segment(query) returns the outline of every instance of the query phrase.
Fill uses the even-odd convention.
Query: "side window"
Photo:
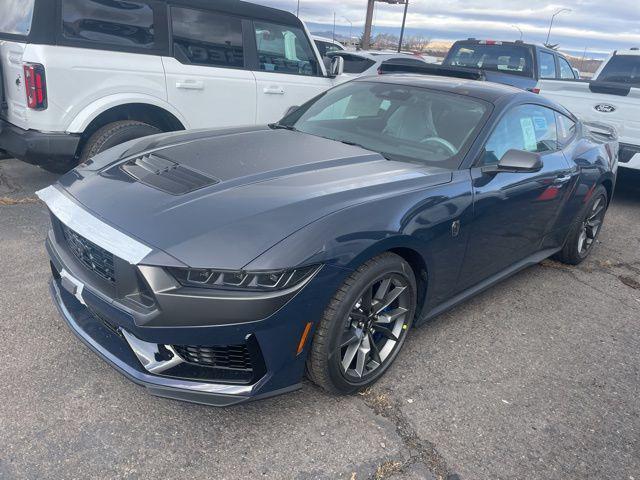
[[[575,122],[566,116],[560,113],[556,113],[558,136],[558,140],[559,144],[563,147],[565,146],[574,138],[576,130],[576,122]]]
[[[501,119],[485,146],[485,152],[481,165],[497,164],[507,151],[513,149],[539,153],[551,152],[558,149],[558,143],[555,112],[545,107],[534,105],[522,105],[512,109]]]
[[[315,43],[321,57],[325,57],[327,53],[329,50],[329,44],[325,42],[317,40],[316,39]]]
[[[558,59],[560,67],[560,78],[563,79],[575,79],[574,71],[569,63],[566,59],[562,57],[558,57]]]
[[[122,47],[150,49],[155,48],[154,12],[150,5],[143,2],[130,0],[114,0],[110,1],[96,0],[62,0],[63,37],[72,40],[79,40],[91,43],[106,44]]]
[[[254,22],[260,70],[270,72],[314,76],[319,74],[319,67],[311,46],[304,32],[299,28],[263,22]]]
[[[174,51],[176,58],[183,63],[198,65],[244,68],[244,61],[242,23],[240,18],[232,17],[204,11],[177,7],[172,7],[171,11]]]
[[[556,78],[556,73],[555,56],[552,54],[547,52],[541,51],[540,54],[540,78]]]
[[[343,54],[341,55],[344,59],[344,73],[355,74],[360,74],[364,72],[373,66],[376,62],[370,59],[365,58],[355,55]]]

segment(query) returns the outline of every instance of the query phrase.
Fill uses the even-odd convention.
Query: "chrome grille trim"
[[[139,263],[152,252],[151,248],[121,232],[103,222],[73,201],[53,185],[35,193],[48,207],[53,214],[65,225],[80,235],[106,251],[134,265]]]

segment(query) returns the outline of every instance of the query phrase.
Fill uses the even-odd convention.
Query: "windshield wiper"
[[[387,160],[392,160],[391,156],[392,155],[386,152],[377,151],[356,142],[355,142],[348,140],[337,140],[343,143],[352,146],[356,146],[362,148],[366,150],[373,151],[379,154],[384,158]]]
[[[274,123],[268,124],[269,128],[274,129],[283,129],[291,131],[297,131],[297,130],[294,126],[290,125],[288,125],[276,122],[277,123]]]

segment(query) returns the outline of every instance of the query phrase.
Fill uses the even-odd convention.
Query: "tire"
[[[601,230],[608,204],[608,197],[606,189],[600,184],[594,191],[589,201],[581,213],[577,221],[572,227],[563,248],[555,257],[560,262],[571,265],[577,265],[584,261],[590,254]]]
[[[101,152],[127,141],[159,133],[161,133],[161,130],[151,125],[142,122],[130,120],[123,120],[110,123],[100,128],[90,136],[84,145],[78,158],[71,158],[68,160],[42,165],[43,169],[56,173],[64,173],[70,170],[79,164],[85,162],[92,157]]]
[[[83,163],[97,154],[110,148],[128,141],[156,134],[163,132],[156,127],[142,122],[130,120],[123,120],[114,122],[106,125],[98,130],[90,136],[83,148],[79,158],[79,163]]]
[[[417,294],[415,276],[409,264],[399,256],[391,253],[385,253],[366,262],[345,280],[330,302],[317,326],[307,360],[306,369],[308,378],[326,391],[339,394],[350,394],[372,385],[383,375],[396,358],[403,345],[415,315]],[[375,311],[379,309],[398,293],[398,289],[402,289],[387,308],[374,315]],[[360,348],[365,351],[368,345],[370,350],[368,355],[360,352]],[[373,312],[369,317],[362,312]]]

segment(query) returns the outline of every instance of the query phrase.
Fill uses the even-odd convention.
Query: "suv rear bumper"
[[[12,156],[28,163],[36,165],[47,165],[71,159],[76,153],[80,138],[80,134],[52,133],[47,133],[34,130],[24,130],[0,118],[0,149],[5,151]]]
[[[622,143],[620,143],[620,150],[619,167],[640,170],[640,146]]]

